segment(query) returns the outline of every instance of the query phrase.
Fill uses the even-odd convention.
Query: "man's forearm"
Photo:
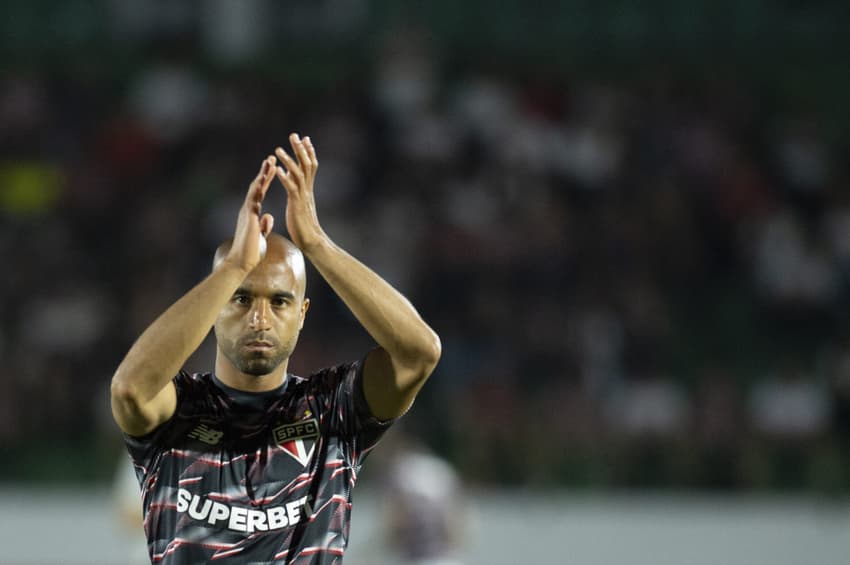
[[[217,269],[160,315],[142,334],[131,348],[118,368],[113,378],[113,387],[128,389],[138,403],[148,402],[166,385],[203,341],[215,321],[218,314],[245,278],[246,272],[225,262],[219,265]]]
[[[278,146],[276,154],[283,166],[276,168],[276,174],[287,192],[286,223],[290,237],[343,301],[380,347],[366,358],[363,370],[363,391],[373,414],[381,419],[390,419],[402,414],[408,409],[419,389],[436,366],[441,353],[439,338],[404,297],[379,276],[333,243],[319,225],[313,189],[318,163],[315,149],[309,137],[292,133],[289,138],[295,158]]]
[[[440,357],[440,342],[436,334],[423,320],[409,301],[381,277],[328,239],[324,238],[318,243],[302,250],[310,261],[376,342],[389,353],[396,363],[413,368],[421,368],[422,377],[426,377]]]

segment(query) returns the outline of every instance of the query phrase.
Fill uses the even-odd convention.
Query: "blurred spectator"
[[[755,383],[750,396],[750,408],[752,423],[756,432],[777,440],[802,441],[819,436],[826,431],[830,418],[830,405],[828,388],[798,367],[786,367],[777,375],[772,375]]]
[[[816,457],[830,425],[832,408],[827,383],[821,382],[803,368],[790,361],[775,374],[768,375],[754,383],[749,400],[750,421],[757,438],[764,440],[761,444],[754,446],[750,454],[763,468],[757,480],[766,481],[768,486],[781,487],[798,487],[814,481],[820,459]],[[758,462],[759,456],[765,460]]]
[[[209,89],[204,78],[197,73],[189,64],[170,52],[169,58],[154,64],[140,73],[129,91],[128,106],[134,116],[152,137],[167,143],[175,143],[183,139],[202,125],[207,115]]]
[[[691,408],[687,397],[675,381],[660,375],[652,375],[623,385],[619,391],[612,396],[608,413],[609,423],[615,431],[629,438],[653,440],[680,437],[688,432],[690,426]]]
[[[757,248],[755,260],[757,281],[769,304],[779,309],[796,309],[827,308],[835,299],[838,288],[839,277],[834,260],[819,241],[812,242],[806,231],[805,226],[801,224],[790,209],[780,209],[766,217],[760,227],[756,242]]]
[[[466,527],[465,505],[462,485],[456,473],[447,462],[432,454],[411,444],[409,439],[396,438],[392,456],[385,469],[386,479],[381,483],[384,491],[385,539],[396,559],[395,563],[410,565],[462,565],[457,556]]]

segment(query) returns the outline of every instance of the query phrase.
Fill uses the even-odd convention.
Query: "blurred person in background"
[[[386,468],[385,480],[381,483],[384,490],[384,532],[387,545],[395,558],[394,563],[409,565],[462,565],[458,553],[467,527],[466,510],[462,482],[453,467],[446,461],[405,437],[396,441]]]
[[[438,338],[407,300],[380,277],[333,243],[319,224],[312,188],[318,163],[310,138],[290,135],[294,159],[281,148],[275,150],[283,168],[269,155],[249,189],[238,216],[234,238],[218,247],[212,273],[168,309],[138,338],[112,377],[112,414],[122,431],[141,485],[148,549],[153,563],[198,563],[231,556],[241,562],[339,563],[347,544],[351,509],[351,489],[364,459],[393,421],[406,412],[442,353]],[[308,309],[304,256],[308,259],[379,345],[360,360],[320,371],[305,379],[286,372]],[[287,190],[286,225],[292,241],[272,232],[273,216],[262,213],[262,203],[275,175]],[[214,373],[190,374],[181,368],[214,325],[217,347]]]

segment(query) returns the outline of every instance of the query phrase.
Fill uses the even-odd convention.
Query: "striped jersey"
[[[280,388],[265,393],[250,393],[226,387],[212,373],[192,374],[182,371],[173,379],[177,392],[177,408],[171,419],[144,437],[124,436],[141,485],[145,530],[152,562],[164,564],[230,563],[340,564],[348,539],[352,489],[363,460],[392,422],[379,420],[370,413],[362,388],[362,361],[322,370],[306,379],[289,374]]]

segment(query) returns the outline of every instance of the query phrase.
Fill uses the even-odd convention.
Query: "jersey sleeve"
[[[363,371],[364,361],[360,361],[341,365],[324,370],[314,376],[322,391],[323,400],[331,429],[351,445],[353,462],[359,467],[367,455],[389,428],[398,419],[381,420],[373,414],[366,400],[363,385]]]
[[[165,444],[165,439],[170,436],[174,424],[181,412],[187,411],[193,403],[197,402],[200,387],[197,379],[188,373],[182,370],[171,380],[175,386],[177,402],[175,411],[171,418],[146,435],[140,436],[132,436],[123,432],[123,438],[136,470],[137,477],[141,483],[149,470],[154,466],[161,452],[161,446]]]

